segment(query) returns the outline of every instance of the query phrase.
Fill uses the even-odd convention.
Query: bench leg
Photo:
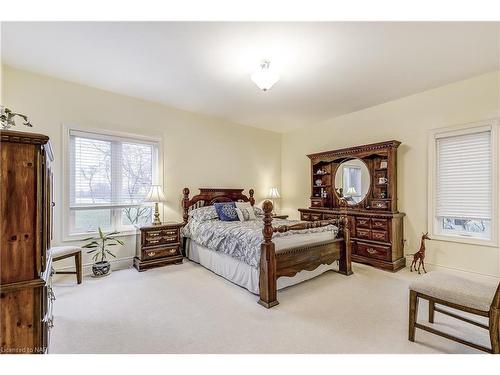
[[[428,315],[429,323],[434,323],[435,307],[435,302],[433,301],[429,301],[429,313]]]
[[[417,320],[418,310],[418,300],[417,293],[414,291],[410,290],[409,305],[409,335],[408,337],[409,341],[414,342],[415,338],[415,334],[416,328],[415,324]]]
[[[490,309],[489,326],[490,340],[493,354],[500,354],[500,310],[495,308]]]
[[[75,254],[75,266],[76,270],[77,284],[81,284],[82,282],[82,257],[81,252],[79,252]]]

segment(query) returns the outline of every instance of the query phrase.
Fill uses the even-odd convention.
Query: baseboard
[[[131,268],[133,264],[133,256],[129,256],[131,257],[127,257],[109,260],[111,264],[111,269],[114,270],[124,269]],[[92,275],[92,263],[87,263],[82,266],[83,275]],[[74,271],[76,267],[72,266],[68,266],[64,267],[54,267],[55,271]],[[54,262],[53,265],[54,266]]]
[[[431,266],[432,268],[439,269],[451,270],[453,271],[460,272],[471,275],[476,275],[489,278],[493,278],[497,281],[500,277],[499,275],[495,275],[491,274],[477,272],[463,269],[455,267],[445,266],[438,264],[428,262],[424,262],[426,266]],[[410,266],[413,260],[413,254],[408,254],[404,256],[407,260],[407,266]]]

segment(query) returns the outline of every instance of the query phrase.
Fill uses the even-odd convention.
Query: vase
[[[101,262],[97,262],[92,265],[92,270],[94,277],[101,277],[106,276],[110,274],[111,266],[110,262],[106,261],[99,261]]]

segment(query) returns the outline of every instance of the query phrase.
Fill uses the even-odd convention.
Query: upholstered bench
[[[420,277],[410,285],[409,320],[409,340],[414,342],[416,327],[421,329],[486,352],[498,354],[500,350],[499,332],[500,328],[500,284],[494,285],[477,282],[453,275],[439,272],[430,272]],[[429,301],[429,322],[434,324],[434,316],[436,311],[489,330],[491,345],[491,349],[465,340],[437,330],[429,326],[417,322],[418,305],[419,297]],[[440,308],[435,304],[446,306],[458,310],[488,318],[488,325],[483,324]]]
[[[70,246],[61,246],[59,247],[51,247],[50,251],[53,257],[53,262],[54,262],[68,258],[73,257],[75,258],[75,271],[56,271],[55,274],[76,274],[77,284],[81,284],[82,280],[82,258],[81,253],[82,249],[80,247]]]

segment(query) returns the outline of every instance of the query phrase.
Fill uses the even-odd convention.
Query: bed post
[[[352,274],[351,259],[351,251],[350,228],[350,223],[349,218],[347,214],[347,201],[344,199],[340,199],[341,215],[340,219],[342,224],[343,235],[344,241],[344,245],[340,255],[339,264],[339,272],[344,274],[348,276]]]
[[[189,194],[190,192],[188,188],[187,187],[183,189],[183,221],[184,225],[186,225],[188,221],[189,200]]]
[[[276,274],[276,267],[275,246],[271,239],[273,234],[272,219],[272,214],[273,206],[271,202],[267,200],[263,203],[264,217],[264,226],[263,231],[264,241],[261,245],[260,270],[259,285],[259,292],[260,298],[258,303],[266,308],[270,308],[278,304],[277,297]]]
[[[253,205],[254,207],[255,202],[254,195],[254,189],[250,189],[249,192],[249,201],[252,207]]]

